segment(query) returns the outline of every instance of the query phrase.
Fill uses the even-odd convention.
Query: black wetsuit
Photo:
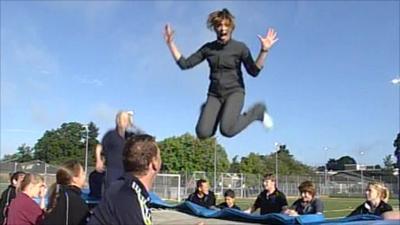
[[[246,70],[251,76],[256,77],[260,71],[253,59],[250,51],[244,43],[231,39],[225,44],[215,41],[207,43],[188,58],[180,57],[177,63],[181,69],[188,69],[193,67],[207,59],[210,69],[210,73],[209,77],[210,81],[207,100],[202,107],[200,116],[196,128],[196,133],[199,138],[205,138],[213,136],[220,121],[220,130],[223,136],[231,137],[237,134],[248,126],[252,122],[256,120],[262,120],[265,107],[263,104],[257,104],[247,112],[241,115],[241,113],[244,102],[245,89],[241,67],[242,63],[245,66]]]

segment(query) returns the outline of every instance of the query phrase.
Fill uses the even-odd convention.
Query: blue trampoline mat
[[[186,201],[182,203],[174,205],[166,203],[154,193],[150,191],[151,204],[153,208],[158,208],[173,209],[195,216],[206,218],[222,219],[242,222],[277,225],[289,225],[296,224],[315,225],[319,224],[328,225],[400,225],[400,220],[384,220],[380,217],[372,215],[359,215],[337,219],[325,219],[323,214],[302,215],[300,216],[294,217],[278,213],[274,213],[263,215],[253,214],[249,214],[239,210],[227,208],[220,210],[209,209],[195,204],[191,202]],[[97,205],[99,203],[100,199],[91,198],[88,194],[88,190],[83,189],[81,195],[87,204]],[[39,199],[33,198],[38,202],[39,202]]]
[[[220,210],[209,209],[187,201],[176,205],[172,205],[167,203],[161,199],[154,193],[151,192],[150,195],[152,207],[159,208],[176,209],[176,210],[200,217],[230,220],[243,222],[256,223],[280,225],[302,224],[311,225],[317,224],[332,225],[363,225],[361,224],[370,225],[400,225],[400,220],[384,220],[380,217],[372,215],[359,215],[338,219],[325,219],[324,215],[322,214],[303,215],[295,217],[289,216],[284,214],[276,213],[267,214],[265,215],[249,214],[239,210],[227,208]]]

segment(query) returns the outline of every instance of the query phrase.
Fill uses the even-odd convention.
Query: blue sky
[[[266,102],[276,125],[272,131],[266,132],[260,123],[251,124],[245,131],[230,139],[217,135],[231,159],[235,155],[243,156],[251,152],[272,153],[275,142],[285,143],[297,159],[312,165],[321,165],[325,160],[324,146],[329,146],[327,156],[332,159],[347,154],[364,163],[381,164],[383,156],[394,152],[392,144],[399,128],[399,87],[389,82],[400,74],[399,55],[400,3],[396,1],[257,1],[248,2],[210,1],[201,2],[181,1],[177,2],[159,1],[152,2],[120,1],[1,1],[1,155],[13,153],[22,142],[32,146],[45,130],[58,128],[62,122],[73,121],[85,123],[93,120],[100,128],[101,135],[113,126],[114,114],[120,109],[134,110],[136,124],[159,139],[194,131],[201,103],[205,100],[208,83],[208,70],[206,62],[191,70],[181,72],[174,62],[163,40],[162,31],[165,23],[171,23],[176,32],[176,42],[182,53],[187,56],[196,50],[204,43],[215,39],[215,35],[205,27],[207,15],[212,11],[227,7],[236,17],[236,29],[233,35],[235,39],[245,42],[256,57],[260,47],[256,34],[264,34],[268,26],[277,29],[279,40],[270,52],[264,69],[256,79],[245,75],[246,91],[245,109],[259,101]]]

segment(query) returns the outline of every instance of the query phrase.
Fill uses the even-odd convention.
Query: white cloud
[[[100,87],[104,85],[104,81],[102,79],[91,76],[88,76],[84,75],[82,76],[76,76],[75,79],[76,80],[80,83],[86,85],[98,87]]]
[[[56,57],[46,50],[44,46],[39,46],[39,45],[27,42],[20,42],[16,41],[14,45],[14,55],[16,62],[22,65],[28,66],[34,71],[38,73],[43,75],[58,74],[59,72],[59,65],[57,61]]]

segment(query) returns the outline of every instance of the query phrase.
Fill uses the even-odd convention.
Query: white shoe
[[[273,122],[272,118],[270,116],[267,112],[264,112],[264,114],[263,121],[262,121],[265,128],[268,129],[272,129],[273,125],[274,125]]]

